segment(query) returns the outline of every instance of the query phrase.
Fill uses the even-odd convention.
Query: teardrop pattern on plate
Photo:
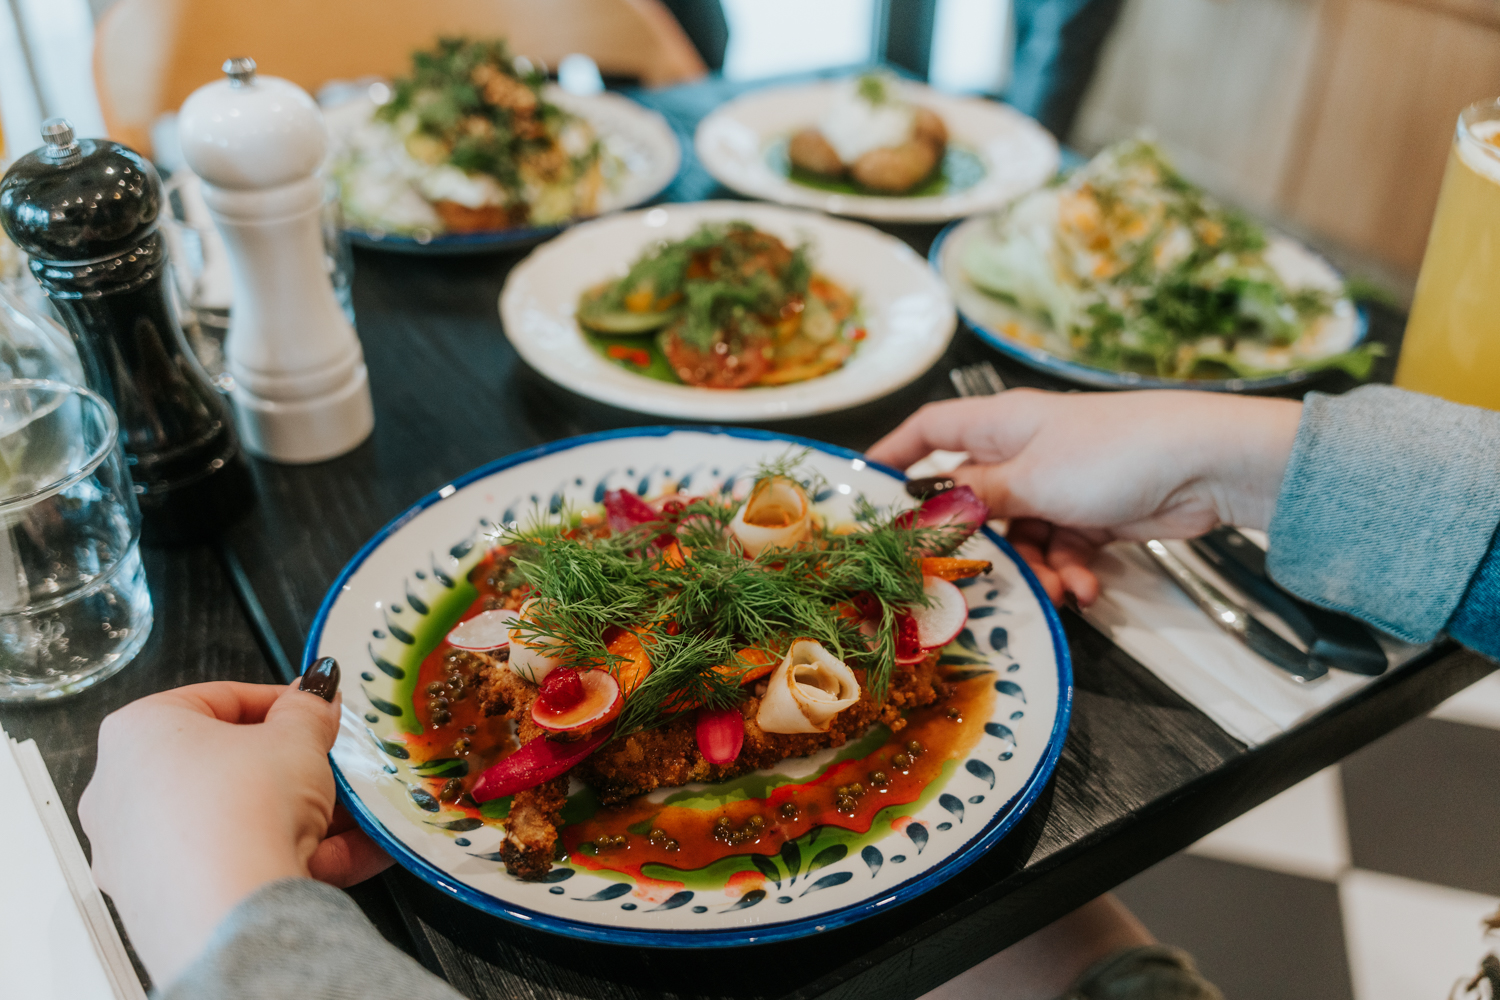
[[[366,727],[366,732],[381,750],[389,756],[399,759],[409,759],[409,752],[406,747],[398,743],[383,739]]]
[[[414,785],[408,785],[408,792],[410,797],[417,806],[425,811],[435,813],[440,811],[441,806],[437,799],[424,789]]]
[[[733,904],[719,912],[727,912],[745,909],[753,906],[764,900],[768,894],[765,889],[755,889],[746,893]]]
[[[596,902],[601,902],[613,900],[631,892],[633,887],[627,883],[617,883],[606,886],[588,897],[575,897],[575,901]]]
[[[808,875],[820,868],[828,867],[842,860],[847,856],[848,850],[847,845],[841,843],[832,845],[822,850],[815,855],[807,868]]]
[[[984,729],[987,734],[1010,743],[1013,747],[1018,744],[1013,731],[1007,726],[1001,723],[990,722],[985,724]]]
[[[944,792],[939,797],[939,804],[952,815],[961,823],[963,821],[965,813],[965,807],[962,800],[951,794]]]
[[[661,912],[675,909],[689,903],[694,897],[694,891],[684,890],[674,894],[659,905],[644,912]]]
[[[573,869],[564,867],[558,867],[550,870],[547,874],[541,881],[545,883],[559,883],[570,879],[575,873]]]
[[[461,819],[445,822],[433,822],[429,821],[428,825],[453,832],[468,832],[479,828],[484,825],[482,820],[471,817],[466,817]]]
[[[780,889],[782,878],[781,873],[775,862],[768,857],[756,854],[751,854],[751,863],[769,880],[773,882],[776,888]]]
[[[1016,698],[1024,704],[1027,702],[1024,692],[1021,686],[1013,681],[1005,680],[997,680],[994,685],[997,692]]]
[[[996,626],[991,631],[989,637],[989,642],[992,649],[996,652],[1009,656],[1008,643],[1008,632],[1004,627]]]
[[[916,846],[919,856],[929,841],[929,834],[925,825],[915,822],[907,824],[904,831]]]
[[[861,857],[869,868],[872,879],[877,876],[883,864],[883,856],[879,849],[872,845],[862,848]]]
[[[796,843],[789,840],[782,845],[780,856],[789,877],[787,882],[788,886],[795,884],[801,869],[801,853]]]
[[[372,647],[367,645],[367,651],[374,665],[384,673],[396,680],[402,680],[405,676],[405,670],[382,657],[375,652]]]
[[[995,788],[996,773],[985,763],[975,759],[971,759],[965,762],[965,769],[977,778],[987,782],[991,789]]]
[[[373,707],[384,714],[394,717],[400,717],[403,713],[402,708],[390,702],[371,694],[368,690],[361,688]]]
[[[810,893],[844,884],[854,878],[851,872],[838,872],[823,876],[810,884],[798,895],[805,896]]]

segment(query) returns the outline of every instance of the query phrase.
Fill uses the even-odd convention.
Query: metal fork
[[[990,361],[986,360],[977,363],[952,369],[949,373],[950,380],[958,394],[962,397],[984,396],[997,394],[1007,388],[1001,377]]]

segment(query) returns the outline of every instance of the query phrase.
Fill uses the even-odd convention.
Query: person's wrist
[[[1301,401],[1257,398],[1224,398],[1220,421],[1204,422],[1205,433],[1200,435],[1198,465],[1203,471],[1203,481],[1211,493],[1219,519],[1226,524],[1263,529],[1268,527],[1295,440],[1302,413]]]

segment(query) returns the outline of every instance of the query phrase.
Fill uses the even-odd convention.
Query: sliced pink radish
[[[707,763],[720,765],[733,763],[738,757],[744,743],[744,720],[738,707],[731,707],[726,709],[714,710],[699,708],[696,721],[696,740],[699,749]]]
[[[576,700],[569,697],[550,699],[545,696],[550,689],[545,685],[553,683],[553,674],[549,675],[544,683],[543,694],[532,703],[531,718],[539,727],[552,732],[589,732],[613,720],[619,713],[623,705],[623,694],[619,683],[613,675],[604,670],[590,669],[576,674],[581,690],[572,693]]]
[[[928,498],[916,510],[905,512],[897,517],[895,523],[897,527],[912,528],[961,527],[967,529],[961,534],[955,532],[943,549],[950,552],[982,526],[989,516],[988,506],[966,484]],[[928,555],[944,554],[939,552],[928,552]]]
[[[910,612],[916,623],[918,641],[922,648],[930,650],[944,646],[955,639],[964,627],[968,616],[967,604],[962,591],[952,583],[934,576],[923,576],[923,590],[930,604],[911,608]]]
[[[460,623],[447,636],[447,643],[456,648],[473,651],[488,651],[508,645],[510,641],[510,629],[518,614],[515,610],[488,610]]]

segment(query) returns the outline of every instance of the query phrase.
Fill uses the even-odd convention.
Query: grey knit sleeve
[[[385,1000],[461,1000],[461,995],[383,939],[353,901],[340,890],[309,879],[285,879],[265,886],[240,903],[216,929],[205,950],[192,965],[160,994],[161,1000]]]
[[[1433,639],[1459,607],[1500,525],[1500,413],[1463,406],[1385,386],[1366,386],[1342,396],[1309,394],[1271,524],[1268,569],[1279,583],[1313,603],[1361,617],[1409,641],[1424,642]]]

